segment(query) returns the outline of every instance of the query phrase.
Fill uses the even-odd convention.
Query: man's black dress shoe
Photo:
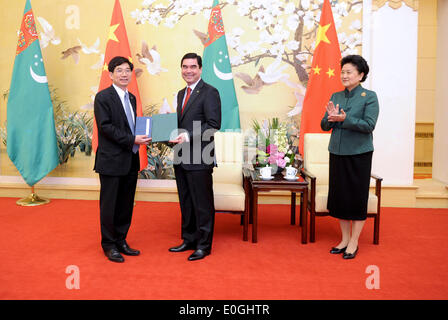
[[[330,251],[331,254],[337,254],[344,253],[347,247],[341,248],[340,249],[335,247],[332,247]]]
[[[107,258],[111,261],[116,262],[120,262],[118,263],[124,262],[124,258],[123,257],[117,249],[113,248],[113,249],[106,250],[104,251]]]
[[[342,259],[354,259],[356,256],[358,251],[358,247],[353,253],[349,253],[345,252],[344,253],[342,257],[344,258]]]
[[[202,259],[211,253],[205,250],[199,249],[192,254],[188,257],[188,260],[191,261]]]
[[[169,251],[172,252],[182,252],[188,250],[194,250],[196,249],[195,245],[189,244],[184,242],[180,245],[175,247],[169,248]]]
[[[138,256],[140,253],[140,251],[135,249],[130,248],[128,244],[126,243],[125,243],[121,245],[117,245],[118,251],[126,255],[133,256]]]

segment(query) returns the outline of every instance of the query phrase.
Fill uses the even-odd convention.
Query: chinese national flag
[[[108,68],[108,63],[114,56],[122,56],[127,58],[132,62],[132,58],[121,8],[119,0],[115,0],[115,4],[113,10],[107,42],[104,61],[105,61],[102,71],[99,89],[100,91],[112,85],[112,81],[110,78]],[[137,106],[137,116],[142,116],[142,107],[135,72],[132,72],[132,79],[127,89],[136,96]],[[141,145],[139,150],[140,166],[140,171],[147,167],[147,154],[145,145]],[[96,120],[94,122],[92,142],[92,147],[95,153],[96,152],[98,145]]]
[[[341,55],[335,26],[329,0],[324,0],[320,21],[317,33],[315,49],[313,56],[312,65],[309,76],[309,80],[303,104],[303,108],[301,118],[299,146],[299,152],[303,155],[304,134],[308,133],[318,133],[323,132],[320,127],[321,120],[325,113],[327,104],[331,95],[335,92],[343,90],[343,86],[340,80],[340,65]]]

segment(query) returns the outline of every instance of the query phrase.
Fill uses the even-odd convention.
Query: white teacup
[[[262,167],[260,170],[261,177],[264,178],[270,178],[271,176],[271,172],[272,168],[270,167]]]
[[[289,167],[286,167],[286,177],[289,178],[294,178],[296,175],[298,171],[297,168],[291,166],[287,166]]]

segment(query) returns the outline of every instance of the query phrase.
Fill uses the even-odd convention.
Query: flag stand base
[[[17,205],[24,206],[36,206],[46,204],[50,202],[50,200],[48,199],[43,198],[39,197],[35,192],[34,194],[34,187],[32,187],[32,189],[31,193],[28,197],[21,199],[16,202]]]

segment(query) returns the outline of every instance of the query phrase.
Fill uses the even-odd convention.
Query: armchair
[[[243,225],[243,240],[248,241],[248,203],[249,199],[246,195],[248,191],[248,181],[243,175],[243,135],[239,132],[216,132],[214,136],[217,165],[214,169],[213,176],[213,184],[215,207],[215,212],[229,212],[241,215],[241,221]]]
[[[328,186],[329,180],[328,176],[329,172],[329,157],[328,146],[330,138],[330,134],[320,133],[311,133],[305,134],[304,141],[304,167],[301,171],[302,176],[309,182],[309,195],[307,203],[308,210],[310,214],[310,242],[315,242],[315,216],[325,216],[329,214],[327,208]],[[373,244],[379,244],[380,213],[381,209],[381,186],[382,178],[372,174],[371,176],[375,181],[375,193],[369,193],[367,218],[374,218],[374,227]]]

